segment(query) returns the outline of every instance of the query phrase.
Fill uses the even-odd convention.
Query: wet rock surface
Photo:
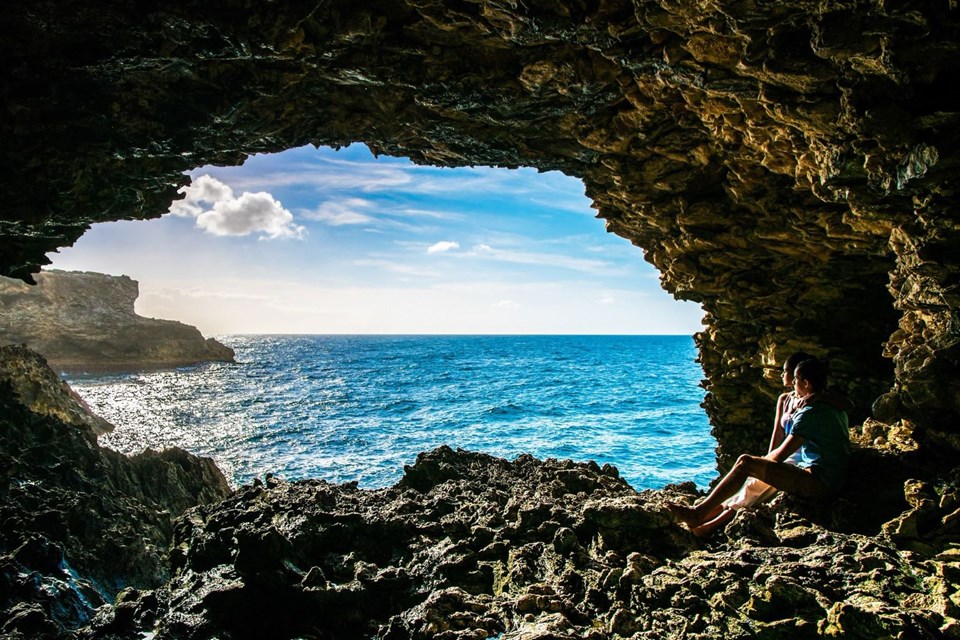
[[[0,576],[0,636],[7,638],[70,637],[70,632],[88,623],[97,607],[113,602],[117,593],[125,587],[153,588],[161,584],[169,577],[168,546],[174,531],[173,520],[189,507],[218,500],[230,493],[225,478],[211,460],[198,458],[178,449],[144,452],[131,458],[97,446],[92,416],[80,417],[82,411],[41,357],[21,347],[0,346]],[[11,381],[20,384],[31,379],[32,395],[27,395]]]
[[[103,371],[182,366],[207,361],[234,361],[234,351],[213,339],[205,339],[196,328],[179,322],[141,317],[135,311],[134,305],[139,293],[138,283],[128,277],[86,272],[46,271],[36,275],[37,286],[30,286],[10,278],[0,278],[0,344],[23,344],[44,355],[51,365],[58,368],[82,371]]]

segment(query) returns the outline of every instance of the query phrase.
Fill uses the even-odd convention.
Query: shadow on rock
[[[97,608],[113,601],[118,592],[129,586],[145,589],[161,586],[169,577],[167,549],[173,534],[173,520],[188,508],[225,497],[230,492],[224,477],[211,460],[198,458],[180,450],[148,451],[131,458],[98,446],[95,434],[100,422],[81,405],[40,356],[22,347],[0,346],[0,466],[3,470],[0,491],[0,632],[4,638],[47,638],[72,637],[72,632],[90,622]]]

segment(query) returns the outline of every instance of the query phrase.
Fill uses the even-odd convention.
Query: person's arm
[[[795,452],[805,442],[804,438],[792,434],[787,436],[779,446],[768,454],[766,458],[775,462],[782,462]]]
[[[774,423],[770,443],[768,449],[768,453],[774,451],[782,442],[785,436],[785,432],[782,426],[782,417],[789,397],[789,393],[784,393],[779,396],[776,410]]]

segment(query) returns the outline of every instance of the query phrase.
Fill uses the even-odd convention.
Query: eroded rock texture
[[[231,492],[214,464],[176,449],[128,457],[98,446],[90,426],[63,383],[38,355],[20,347],[0,346],[0,635],[11,640],[238,640],[248,638],[363,638],[443,640],[802,638],[955,638],[960,636],[960,480],[957,471],[929,481],[903,475],[895,469],[903,456],[892,437],[890,450],[862,449],[853,457],[852,490],[828,503],[781,497],[753,512],[741,515],[710,540],[699,540],[673,521],[663,501],[696,499],[693,484],[637,493],[610,467],[521,456],[512,461],[444,447],[420,455],[395,486],[375,491],[311,480],[289,482],[269,477]],[[901,480],[896,495],[878,495],[874,481],[881,473]],[[877,426],[856,432],[870,441]],[[873,488],[875,503],[863,500]]]
[[[671,520],[662,503],[666,496],[683,497],[681,488],[639,494],[617,478],[616,469],[522,456],[512,462],[442,447],[421,456],[394,488],[371,491],[317,481],[285,482],[274,479],[244,487],[219,504],[196,509],[178,522],[174,543],[172,580],[160,590],[124,592],[114,610],[106,609],[82,636],[101,640],[134,637],[151,630],[158,640],[230,638],[382,638],[386,640],[503,640],[785,638],[916,638],[957,637],[960,560],[952,546],[958,539],[956,507],[957,487],[912,483],[908,489],[916,508],[887,525],[889,536],[876,538],[827,530],[798,514],[804,505],[787,501],[741,518],[724,535],[702,546]]]
[[[70,638],[72,631],[89,623],[97,607],[112,603],[118,592],[128,587],[157,588],[169,577],[168,548],[174,532],[174,519],[189,508],[223,499],[230,491],[223,475],[210,458],[198,458],[176,448],[160,452],[146,451],[131,458],[96,445],[96,429],[103,421],[84,410],[40,355],[18,346],[0,346],[0,523],[0,636],[7,638]]]
[[[134,307],[139,291],[138,283],[128,277],[86,272],[45,271],[36,275],[37,285],[32,287],[18,280],[0,277],[0,344],[24,344],[43,355],[51,365],[63,369],[98,371],[182,366],[207,361],[234,361],[234,351],[211,338],[205,339],[197,328],[176,321],[147,318],[137,315]]]
[[[951,2],[792,2],[617,0],[563,2],[498,0],[351,2],[347,1],[111,3],[10,0],[0,10],[5,28],[0,40],[5,108],[0,155],[0,273],[30,279],[47,251],[73,242],[94,221],[153,217],[166,211],[187,170],[207,163],[238,164],[250,153],[364,141],[377,151],[438,165],[531,166],[581,176],[609,230],[632,240],[662,272],[662,285],[676,296],[702,303],[709,327],[698,337],[708,390],[706,405],[718,438],[721,465],[744,449],[762,449],[774,387],[762,374],[797,347],[833,357],[836,383],[856,400],[860,419],[881,394],[877,417],[910,434],[930,451],[954,453],[960,446],[960,338],[958,334],[957,107],[952,85],[960,62],[960,14]]]

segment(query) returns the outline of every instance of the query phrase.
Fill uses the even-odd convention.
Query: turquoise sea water
[[[124,453],[175,445],[215,459],[234,485],[271,473],[288,479],[321,478],[336,482],[358,481],[362,487],[383,487],[396,482],[418,453],[445,444],[513,459],[520,454],[613,464],[636,489],[653,488],[690,479],[705,487],[715,476],[715,446],[702,408],[701,373],[692,338],[676,336],[222,336],[217,339],[235,349],[238,364],[215,363],[166,371],[109,375],[69,375],[65,377],[94,410],[117,427],[100,442]]]

